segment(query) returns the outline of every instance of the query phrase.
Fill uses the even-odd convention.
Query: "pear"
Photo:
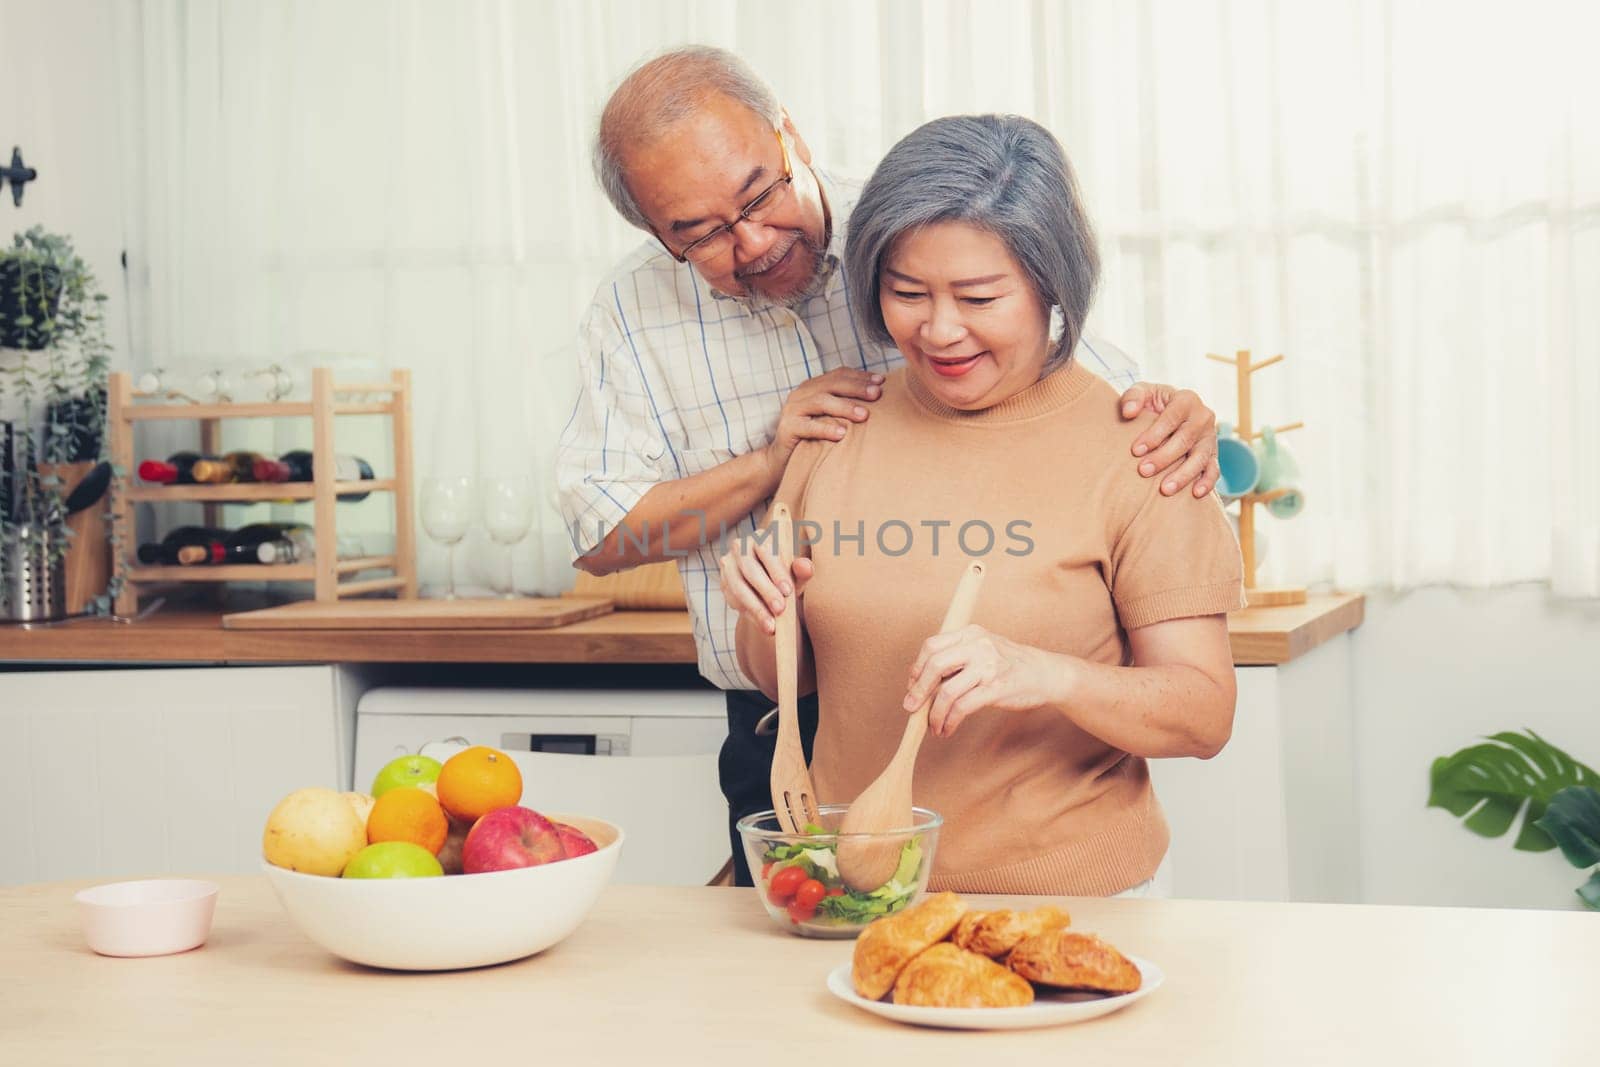
[[[304,873],[334,877],[339,876],[350,859],[367,845],[365,825],[350,800],[332,789],[313,787],[295,791],[282,799],[269,815],[263,835],[263,858],[275,866]]]
[[[346,792],[341,795],[349,802],[364,828],[375,804],[375,798],[368,794],[357,792]]]

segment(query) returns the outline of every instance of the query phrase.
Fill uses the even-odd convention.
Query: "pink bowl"
[[[98,954],[119,957],[157,956],[187,951],[204,943],[211,927],[218,890],[217,884],[202,880],[156,879],[105,884],[75,894],[84,935],[89,947]]]

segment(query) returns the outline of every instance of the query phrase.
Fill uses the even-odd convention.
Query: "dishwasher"
[[[727,807],[718,785],[717,758],[726,730],[725,702],[719,690],[377,687],[364,692],[356,707],[354,784],[364,792],[382,766],[399,755],[419,752],[442,762],[467,745],[487,745],[507,752],[517,764],[525,781],[521,805],[543,812],[589,815],[619,825],[626,835],[615,877],[616,882],[704,886],[728,860]]]

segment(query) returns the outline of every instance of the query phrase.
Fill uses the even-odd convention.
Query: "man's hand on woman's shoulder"
[[[791,455],[800,441],[809,439],[836,441],[844,437],[848,424],[864,422],[868,417],[867,405],[881,397],[884,375],[850,368],[838,368],[807,380],[792,391],[783,404],[774,438],[763,450],[771,483],[771,491],[776,489]]]
[[[1194,497],[1204,497],[1221,478],[1216,456],[1216,415],[1194,391],[1161,384],[1140,382],[1129,388],[1119,400],[1119,410],[1125,420],[1133,419],[1148,409],[1159,416],[1132,444],[1132,455],[1140,457],[1139,472],[1144,477],[1162,476],[1161,493],[1171,496],[1192,483]]]

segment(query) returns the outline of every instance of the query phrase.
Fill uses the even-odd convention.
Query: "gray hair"
[[[845,263],[852,309],[865,331],[880,343],[894,344],[883,320],[878,293],[881,262],[898,236],[927,224],[962,221],[992,232],[1004,242],[1044,304],[1060,308],[1064,328],[1049,363],[1069,357],[1081,335],[1099,275],[1099,256],[1091,226],[1082,208],[1074,174],[1056,138],[1042,126],[1018,115],[990,115],[944,117],[926,123],[897,143],[882,160],[865,187],[849,219]]]
[[[717,47],[694,45],[670,50],[637,65],[612,92],[598,123],[592,152],[595,175],[613,206],[625,220],[641,230],[651,228],[627,184],[622,157],[627,147],[650,143],[696,111],[708,95],[720,95],[736,101],[777,127],[783,115],[776,95],[739,56]]]

